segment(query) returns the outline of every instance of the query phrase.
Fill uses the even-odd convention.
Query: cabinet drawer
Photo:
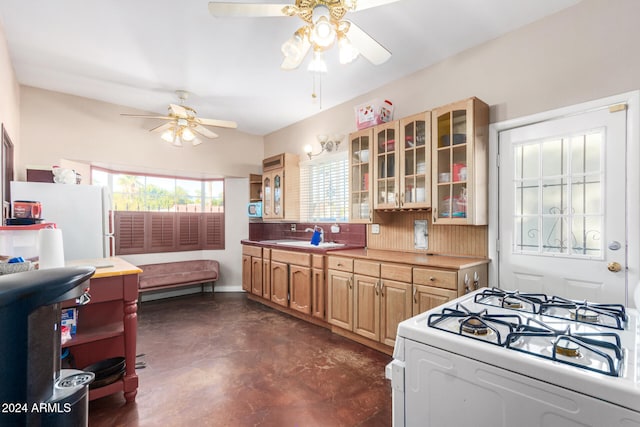
[[[257,246],[253,246],[243,245],[243,247],[242,251],[243,255],[248,255],[257,257],[261,257],[262,255],[262,248]]]
[[[411,283],[412,279],[412,267],[403,265],[385,264],[381,264],[381,271],[380,275],[382,279],[386,279],[399,281],[409,283]]]
[[[353,264],[354,260],[350,258],[339,257],[335,256],[329,256],[328,259],[328,268],[330,269],[349,272],[353,272]]]
[[[303,266],[311,266],[311,254],[307,253],[299,252],[292,252],[276,250],[271,250],[271,260],[284,263],[293,264]]]
[[[322,255],[313,255],[312,264],[313,268],[317,268],[322,269],[324,266],[324,258],[326,258]]]
[[[413,268],[413,283],[421,285],[424,285],[448,289],[457,290],[456,278],[457,274],[456,272],[437,270],[417,268]]]
[[[376,278],[380,276],[380,263],[360,260],[353,260],[353,269],[354,273],[376,277]]]

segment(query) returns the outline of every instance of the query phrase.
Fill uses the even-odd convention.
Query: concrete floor
[[[384,369],[391,357],[334,334],[328,330],[291,317],[247,299],[244,293],[206,293],[142,303],[138,311],[138,335],[137,354],[145,353],[139,360],[146,362],[146,368],[138,370],[140,384],[135,403],[126,404],[121,392],[89,403],[89,425],[93,427],[110,426],[306,426],[391,426],[391,391],[389,382],[384,377]]]

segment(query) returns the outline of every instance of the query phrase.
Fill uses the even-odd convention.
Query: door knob
[[[617,272],[621,271],[622,267],[620,263],[616,262],[610,262],[607,267],[609,271],[613,272]]]

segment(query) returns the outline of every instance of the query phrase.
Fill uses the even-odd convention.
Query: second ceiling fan
[[[338,43],[340,63],[349,63],[361,55],[375,65],[383,64],[391,57],[391,53],[373,38],[351,21],[342,18],[350,11],[358,11],[395,2],[400,0],[296,0],[294,4],[259,4],[253,3],[209,2],[209,10],[212,15],[218,17],[260,17],[299,16],[305,23],[282,45],[283,61],[280,68],[288,70],[297,68],[313,47],[314,57],[310,66],[310,71],[323,71],[322,53],[336,43]]]

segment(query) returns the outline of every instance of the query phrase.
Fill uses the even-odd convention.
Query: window
[[[300,196],[301,204],[301,222],[347,222],[349,217],[348,206],[348,162],[347,151],[334,154],[326,155],[301,163],[300,173],[301,181],[301,192]]]
[[[92,172],[92,183],[109,187],[113,196],[115,247],[116,255],[210,249],[224,249],[224,183],[223,179],[203,180],[124,173],[94,168]]]
[[[582,257],[601,257],[603,250],[601,236],[604,214],[602,202],[603,188],[603,130],[599,129],[588,133],[520,144],[514,147],[514,179],[515,201],[514,221],[516,238],[514,251],[518,253],[533,253],[549,255],[564,255]]]

